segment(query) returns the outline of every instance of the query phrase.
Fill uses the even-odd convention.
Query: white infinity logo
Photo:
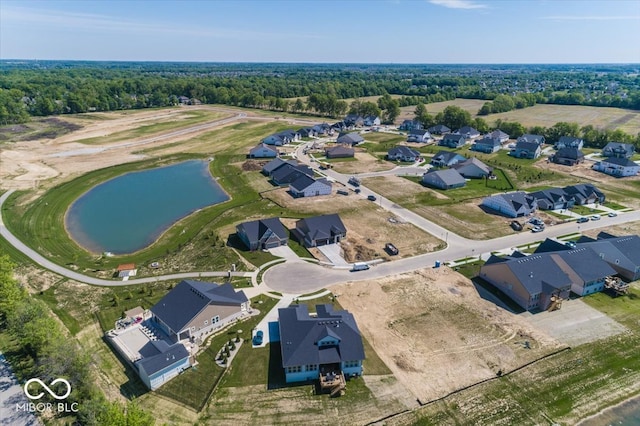
[[[51,387],[57,383],[64,383],[67,388],[66,392],[62,395],[57,395],[54,391],[38,378],[32,378],[27,381],[24,386],[24,393],[28,398],[33,400],[42,398],[44,396],[44,392],[40,392],[39,394],[35,395],[30,394],[28,388],[30,384],[34,382],[40,384],[54,399],[61,400],[67,398],[71,392],[71,385],[66,379],[60,378],[53,380],[50,384]]]

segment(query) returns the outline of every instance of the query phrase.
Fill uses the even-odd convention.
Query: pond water
[[[77,199],[68,210],[65,220],[66,227],[72,238],[80,245],[93,252],[111,252],[115,254],[131,253],[146,247],[152,243],[166,230],[179,220],[199,209],[228,200],[228,196],[212,177],[209,171],[207,161],[193,160],[172,165],[138,172],[127,173],[96,186]]]

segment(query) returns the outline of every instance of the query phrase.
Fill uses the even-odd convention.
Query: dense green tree
[[[13,269],[15,265],[11,261],[7,255],[0,255],[0,321],[4,321],[8,317],[14,316],[18,308],[25,301],[27,294],[23,287],[19,285],[13,276]]]
[[[379,98],[377,103],[379,108],[384,111],[382,121],[388,124],[392,124],[399,115],[401,111],[399,102],[397,99],[393,99],[387,92],[386,94]]]
[[[437,114],[435,120],[437,123],[445,125],[453,130],[458,129],[464,126],[473,124],[473,120],[469,112],[461,108],[454,105],[450,105],[445,108],[442,112]]]

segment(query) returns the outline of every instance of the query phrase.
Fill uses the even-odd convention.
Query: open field
[[[360,148],[356,148],[355,157],[355,161],[332,162],[332,166],[337,172],[345,174],[353,174],[369,172],[389,170],[396,166],[393,163],[383,160],[367,152],[363,152]]]
[[[363,334],[370,342],[376,352],[402,384],[423,402],[443,396],[452,391],[484,379],[495,377],[499,371],[505,372],[559,349],[562,345],[546,335],[535,330],[520,318],[480,298],[469,280],[447,268],[427,269],[373,281],[342,284],[332,289],[343,307],[353,313]],[[524,340],[530,341],[531,349],[524,348]]]

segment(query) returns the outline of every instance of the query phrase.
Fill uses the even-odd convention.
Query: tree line
[[[399,95],[398,106],[425,104],[459,98],[484,99],[488,101],[480,112],[486,114],[542,103],[606,106],[613,106],[640,110],[640,78],[632,66],[602,69],[585,65],[578,70],[568,66],[509,66],[322,64],[219,64],[72,62],[56,61],[41,62],[26,61],[18,63],[0,61],[0,125],[29,121],[29,117],[170,106],[178,104],[181,96],[207,104],[219,104],[293,112],[311,112],[337,118],[348,109],[344,99],[372,96]],[[380,110],[390,110],[392,117],[396,107],[387,101]]]
[[[77,413],[66,413],[58,415],[75,415],[74,424],[94,426],[152,426],[155,422],[151,415],[143,410],[134,402],[124,404],[108,401],[95,384],[91,371],[91,358],[81,350],[77,342],[66,334],[55,319],[51,316],[45,303],[30,296],[13,276],[14,265],[7,255],[0,255],[0,333],[6,333],[15,347],[5,351],[15,373],[21,382],[37,377],[47,384],[60,377],[69,381],[72,390],[65,402],[68,408],[77,403]],[[57,404],[59,402],[46,393],[38,402]]]

